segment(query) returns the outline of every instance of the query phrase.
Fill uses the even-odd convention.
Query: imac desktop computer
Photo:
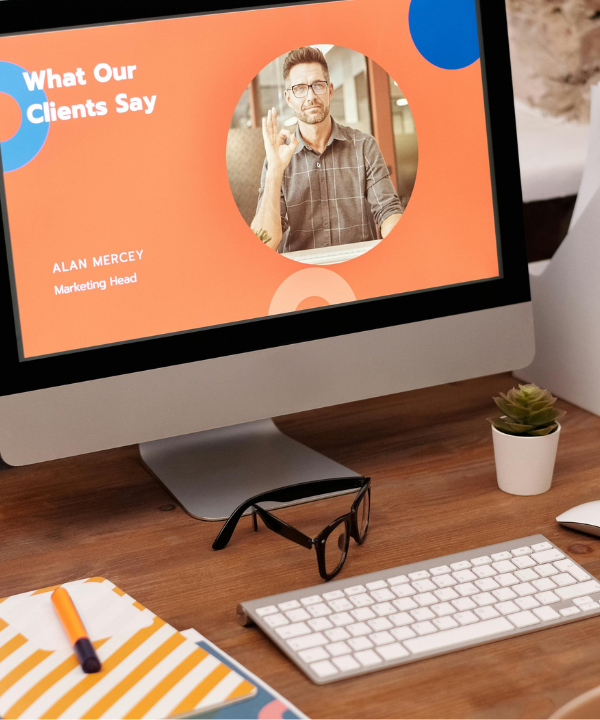
[[[278,432],[271,417],[519,368],[533,359],[533,334],[504,0],[357,0],[221,5],[197,0],[39,3],[11,0],[0,3],[0,191],[2,250],[0,254],[0,454],[8,465],[21,465],[138,443],[142,460],[193,517],[221,520],[250,495],[287,484],[353,473]]]

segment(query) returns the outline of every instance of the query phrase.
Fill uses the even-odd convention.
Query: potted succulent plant
[[[558,410],[553,407],[556,400],[549,391],[541,389],[533,383],[513,388],[506,394],[500,392],[500,397],[493,398],[502,415],[488,420],[492,423],[492,430],[498,485],[505,492],[517,495],[535,495],[547,491],[551,486],[557,448],[561,427],[557,420],[565,415],[565,411]]]

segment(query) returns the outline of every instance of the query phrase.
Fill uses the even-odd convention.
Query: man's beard
[[[316,107],[320,112],[309,113],[305,111],[300,111],[296,113],[296,117],[301,121],[307,124],[317,124],[322,122],[328,117],[330,112],[329,107],[325,108],[322,106],[316,106],[314,105],[306,109],[309,110]]]

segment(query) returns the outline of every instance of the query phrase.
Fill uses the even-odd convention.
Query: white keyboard
[[[238,606],[238,621],[244,625],[257,624],[270,639],[315,682],[321,684],[553,626],[600,614],[600,583],[543,536],[538,535],[338,581],[242,603]]]

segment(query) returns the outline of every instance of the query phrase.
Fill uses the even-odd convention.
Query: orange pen
[[[84,672],[89,673],[98,672],[101,668],[100,662],[79,615],[67,590],[59,586],[51,595],[51,599],[58,616]]]

